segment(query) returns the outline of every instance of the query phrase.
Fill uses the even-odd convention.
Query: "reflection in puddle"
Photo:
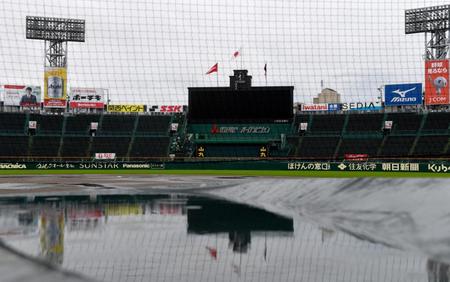
[[[448,265],[358,239],[346,234],[317,226],[307,221],[290,219],[258,209],[224,201],[182,195],[110,196],[82,197],[33,198],[31,203],[24,198],[0,201],[0,237],[7,244],[25,253],[43,258],[66,269],[75,271],[103,281],[326,281],[449,281],[449,269]]]
[[[440,263],[432,260],[428,260],[427,262],[428,280],[430,282],[449,282],[450,280],[450,268],[448,264]]]

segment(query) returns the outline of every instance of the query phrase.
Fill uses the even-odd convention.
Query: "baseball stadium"
[[[390,281],[450,281],[449,215],[450,183],[450,4],[440,0],[362,1],[350,0],[286,1],[264,0],[232,1],[137,0],[23,0],[0,3],[0,55],[0,272],[0,281]]]

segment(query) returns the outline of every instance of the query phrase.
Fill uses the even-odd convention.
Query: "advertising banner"
[[[425,105],[438,105],[449,104],[449,87],[448,83],[449,77],[449,60],[431,60],[425,62]]]
[[[322,104],[302,104],[301,107],[301,111],[309,112],[310,111],[328,111],[328,104],[324,103]]]
[[[344,157],[345,160],[352,161],[367,161],[369,157],[369,155],[367,154],[345,154]]]
[[[149,107],[149,111],[152,112],[171,113],[182,113],[184,110],[185,105],[154,105]]]
[[[35,107],[39,107],[41,100],[41,86],[21,85],[4,85],[3,89],[4,91],[4,105],[9,106]]]
[[[422,104],[422,83],[413,83],[409,84],[401,84],[385,85],[385,105],[388,106],[416,105]]]
[[[377,102],[379,101],[375,102],[356,102],[346,103],[342,103],[342,110],[345,111],[378,111],[382,110],[382,107],[381,102]]]
[[[328,106],[328,111],[341,111],[342,109],[342,104],[338,103],[329,103]]]
[[[114,160],[116,158],[116,154],[114,153],[95,153],[95,159],[100,160]]]
[[[70,108],[84,108],[103,109],[105,102],[104,89],[92,88],[70,88]]]
[[[144,112],[145,110],[145,105],[137,104],[135,105],[108,105],[107,110],[109,112],[113,112],[120,113],[118,112],[127,113],[135,113]]]
[[[67,73],[66,68],[46,67],[44,77],[44,107],[53,108],[65,108],[67,104]]]

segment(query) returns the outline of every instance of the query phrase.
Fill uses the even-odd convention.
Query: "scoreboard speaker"
[[[300,123],[299,126],[298,131],[300,134],[304,134],[307,131],[308,127],[308,123]]]
[[[90,127],[90,134],[91,136],[95,136],[98,129],[98,122],[91,122]]]
[[[392,130],[393,122],[394,121],[385,121],[384,124],[383,128],[383,132],[386,134],[390,132]]]
[[[34,135],[36,134],[37,126],[37,121],[31,121],[31,119],[28,123],[28,135]]]

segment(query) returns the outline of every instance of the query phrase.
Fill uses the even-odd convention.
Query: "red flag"
[[[240,51],[238,50],[233,53],[233,57],[236,58],[240,55]]]
[[[218,72],[218,63],[217,63],[209,69],[206,73],[206,75],[208,75],[215,72]]]
[[[210,247],[207,246],[206,249],[208,250],[211,257],[217,260],[217,249]]]

